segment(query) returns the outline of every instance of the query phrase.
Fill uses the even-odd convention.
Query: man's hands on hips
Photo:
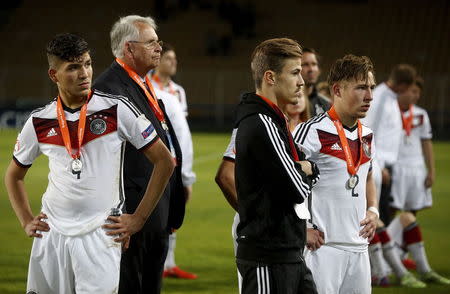
[[[110,231],[105,233],[110,236],[117,235],[117,238],[113,240],[116,242],[121,242],[125,245],[128,238],[132,235],[141,230],[146,220],[134,214],[123,214],[119,216],[108,216],[107,220],[114,222],[110,224],[106,224],[101,227]]]
[[[46,232],[50,230],[50,229],[49,225],[42,219],[47,219],[47,215],[42,212],[40,214],[36,216],[29,222],[24,226],[25,234],[26,232],[27,236],[32,237],[42,238],[42,234],[39,233],[39,231]]]
[[[378,221],[378,216],[377,214],[373,212],[368,210],[367,212],[366,210],[366,216],[360,223],[361,226],[363,226],[359,234],[361,237],[366,238],[370,241],[374,236]]]

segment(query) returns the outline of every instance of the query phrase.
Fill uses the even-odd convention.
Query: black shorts
[[[270,264],[264,264],[238,259],[237,262],[238,271],[242,277],[242,289],[241,294],[317,294],[316,287],[311,272],[304,262],[296,263]]]

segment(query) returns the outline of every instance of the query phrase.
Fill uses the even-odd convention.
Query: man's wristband
[[[370,211],[376,214],[378,219],[379,217],[379,211],[376,207],[372,206],[370,207],[369,208],[368,206],[367,211]]]

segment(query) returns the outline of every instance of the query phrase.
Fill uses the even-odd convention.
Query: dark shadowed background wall
[[[385,80],[392,66],[398,63],[410,63],[416,67],[425,80],[425,92],[419,104],[428,109],[437,138],[450,139],[450,103],[448,99],[450,91],[450,1],[441,0],[419,1],[373,1],[289,0],[267,1],[245,0],[228,0],[102,1],[44,1],[22,0],[0,4],[0,99],[0,126],[20,124],[27,115],[16,111],[44,104],[55,96],[57,90],[47,77],[46,44],[55,34],[62,32],[76,32],[85,37],[93,49],[94,67],[94,78],[112,62],[109,38],[109,30],[118,17],[130,14],[150,15],[156,19],[159,27],[158,34],[161,39],[175,46],[179,61],[179,71],[175,80],[186,88],[190,112],[189,121],[193,129],[230,130],[232,126],[233,106],[238,102],[240,93],[253,89],[249,68],[249,57],[254,47],[262,40],[273,37],[285,36],[297,39],[304,47],[313,47],[320,53],[322,70],[321,81],[325,79],[330,63],[347,53],[369,56],[374,61],[378,83]]]

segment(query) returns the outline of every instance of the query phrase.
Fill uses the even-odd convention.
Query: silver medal
[[[355,188],[357,185],[359,181],[359,179],[358,175],[353,175],[347,180],[346,185],[346,189],[350,190]]]
[[[80,173],[82,169],[82,165],[83,165],[80,159],[78,158],[75,159],[74,158],[71,164],[72,171],[75,175],[75,173]]]

